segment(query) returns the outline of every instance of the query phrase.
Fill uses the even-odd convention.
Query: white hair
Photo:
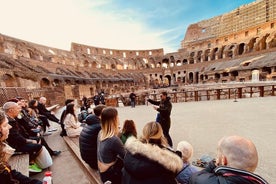
[[[188,162],[191,157],[192,157],[193,153],[193,148],[191,144],[189,142],[185,141],[180,141],[182,142],[179,142],[177,146],[177,150],[181,152],[182,154],[182,158],[184,162]]]

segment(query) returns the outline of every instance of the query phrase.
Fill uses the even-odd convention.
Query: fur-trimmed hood
[[[133,155],[138,154],[158,163],[168,170],[176,174],[177,173],[181,170],[183,166],[183,162],[181,158],[176,154],[171,151],[164,149],[161,148],[156,145],[149,144],[145,144],[140,141],[134,137],[129,137],[126,142],[125,145],[126,149]]]

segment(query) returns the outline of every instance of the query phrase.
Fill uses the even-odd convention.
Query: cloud
[[[104,6],[112,2],[109,0],[99,0],[95,1],[83,0],[79,1],[67,0],[29,0],[25,1],[17,0],[0,0],[2,8],[0,15],[1,29],[1,33],[21,39],[52,47],[69,50],[71,42],[75,42],[88,45],[116,49],[153,49],[167,46],[162,44],[165,41],[136,17],[135,12],[130,9],[126,11],[121,11],[104,9]]]
[[[61,49],[70,50],[71,42],[106,48],[135,50],[164,48],[165,53],[177,51],[180,47],[180,43],[183,38],[188,25],[202,19],[211,17],[210,12],[216,14],[213,10],[217,9],[214,4],[222,5],[224,1],[214,0],[219,2],[214,3],[210,0],[204,0],[197,2],[190,0],[162,0],[162,4],[157,0],[133,0],[129,1],[121,0],[43,0],[0,0],[1,7],[0,16],[1,28],[0,33],[28,41],[44,45]],[[225,4],[229,4],[230,0],[226,0]]]

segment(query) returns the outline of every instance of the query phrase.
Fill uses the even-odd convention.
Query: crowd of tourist
[[[39,184],[41,181],[30,178],[11,168],[8,163],[8,159],[14,152],[21,153],[28,153],[30,157],[30,172],[40,172],[45,168],[40,168],[36,161],[43,149],[47,151],[51,156],[58,156],[61,152],[52,150],[43,137],[48,136],[51,131],[56,131],[50,127],[49,120],[58,123],[61,127],[61,136],[75,137],[79,137],[79,145],[81,157],[91,168],[99,172],[102,183],[123,184],[143,184],[152,183],[171,184],[175,183],[186,184],[206,184],[210,183],[215,184],[268,184],[263,178],[254,173],[258,163],[258,154],[254,143],[249,139],[236,135],[223,137],[218,142],[217,157],[210,161],[205,168],[200,168],[191,164],[190,160],[193,154],[193,146],[188,142],[184,140],[178,143],[176,150],[173,149],[171,136],[169,135],[170,123],[170,113],[172,105],[166,92],[163,92],[160,97],[160,101],[156,101],[149,99],[147,101],[155,105],[154,108],[157,112],[159,121],[155,121],[146,123],[142,130],[142,134],[138,135],[135,122],[130,119],[125,120],[121,128],[119,124],[119,114],[115,107],[110,107],[103,104],[96,105],[87,115],[82,122],[79,122],[75,101],[74,99],[67,99],[60,120],[50,111],[45,106],[47,98],[42,97],[38,100],[32,100],[28,102],[22,98],[14,98],[5,103],[2,108],[4,112],[0,111],[0,181],[6,183],[14,183],[11,181],[17,181],[17,183],[30,183]],[[84,109],[88,112],[88,108]]]

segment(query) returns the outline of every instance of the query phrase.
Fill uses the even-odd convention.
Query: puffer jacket
[[[160,148],[159,146],[151,144],[145,144],[141,142],[137,139],[133,137],[127,139],[125,146],[127,150],[127,153],[124,159],[124,164],[122,182],[124,184],[151,184],[155,183],[162,184],[176,184],[175,176],[176,176],[178,172],[182,169],[183,163],[181,159],[178,155],[171,151],[165,148]]]
[[[189,182],[191,184],[243,184],[268,184],[268,182],[266,181],[261,177],[257,175],[247,171],[223,166],[216,167],[213,161],[211,161],[206,168],[199,172],[192,175]]]
[[[94,169],[98,169],[97,162],[97,140],[98,134],[101,129],[100,123],[100,119],[96,116],[94,115],[90,115],[86,118],[86,122],[88,123],[89,121],[89,124],[85,126],[84,127],[80,135],[79,140],[79,144],[81,156],[84,161],[92,168]],[[88,121],[87,119],[88,117],[89,119]]]

